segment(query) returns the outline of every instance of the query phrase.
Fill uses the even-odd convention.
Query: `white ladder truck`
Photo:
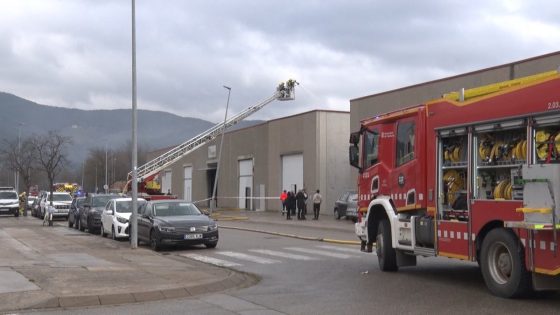
[[[214,140],[217,136],[221,134],[223,129],[233,126],[249,116],[253,114],[275,100],[282,101],[295,100],[295,94],[294,87],[299,84],[296,80],[289,79],[288,81],[280,83],[273,95],[257,104],[249,107],[223,122],[218,124],[170,150],[140,166],[137,170],[138,184],[144,183],[145,184],[150,181],[164,169],[180,159],[194,151],[203,145]],[[132,170],[127,177],[127,184],[125,187],[125,192],[129,189],[132,179]],[[143,187],[139,187],[139,192],[147,192],[150,190]]]

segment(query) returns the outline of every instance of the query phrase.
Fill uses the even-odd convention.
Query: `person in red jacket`
[[[280,199],[282,203],[282,214],[283,216],[286,210],[286,203],[287,193],[284,189],[280,196]]]

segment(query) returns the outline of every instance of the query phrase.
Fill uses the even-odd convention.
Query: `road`
[[[391,314],[409,313],[424,314],[430,313],[487,314],[557,313],[560,308],[559,294],[548,294],[525,300],[509,300],[497,298],[487,292],[477,265],[443,258],[420,258],[416,267],[401,268],[398,273],[383,273],[378,270],[375,255],[362,253],[354,246],[337,245],[237,230],[222,229],[219,247],[210,251],[202,247],[176,248],[161,253],[165,256],[190,260],[193,265],[209,263],[258,275],[262,279],[257,285],[247,288],[189,298],[126,305],[50,311],[27,312],[38,314],[244,314],[366,314],[374,313]]]

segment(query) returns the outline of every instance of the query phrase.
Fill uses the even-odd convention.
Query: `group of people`
[[[297,220],[306,220],[308,195],[305,189],[301,189],[296,193],[289,191],[284,190],[280,195],[280,199],[282,202],[282,214],[286,213],[286,219],[290,221],[292,216],[296,215],[296,208],[297,210]],[[314,215],[313,220],[318,220],[319,218],[320,206],[322,201],[322,197],[319,190],[316,191],[312,198],[313,206],[313,213]]]

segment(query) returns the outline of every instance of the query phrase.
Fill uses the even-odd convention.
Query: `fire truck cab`
[[[368,251],[375,242],[380,270],[395,271],[400,267],[415,265],[417,256],[441,256],[476,262],[480,265],[486,285],[493,294],[503,297],[523,296],[533,290],[560,289],[560,254],[558,250],[560,204],[560,76],[556,70],[532,76],[448,94],[439,99],[405,109],[363,120],[359,131],[350,135],[349,163],[359,169],[358,186],[360,219],[356,226],[356,233],[363,243],[363,249]]]

